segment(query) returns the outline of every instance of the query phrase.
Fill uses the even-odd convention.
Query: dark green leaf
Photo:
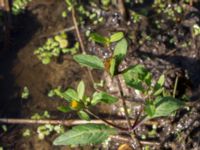
[[[104,65],[102,60],[96,56],[84,54],[78,54],[80,55],[76,55],[73,57],[75,61],[84,66],[90,67],[96,69],[102,69],[100,70],[104,69]]]
[[[123,39],[119,41],[116,45],[116,47],[115,47],[113,56],[116,58],[116,59],[118,65],[123,59],[126,55],[128,46],[127,40],[124,38]]]
[[[161,97],[163,98],[159,98],[154,102],[156,109],[155,107],[155,112],[153,116],[151,118],[161,117],[164,116],[168,116],[173,112],[184,106],[184,102],[181,101],[172,97]]]
[[[144,86],[143,86],[144,84],[149,85],[150,85],[151,81],[151,76],[150,72],[147,71],[144,67],[140,65],[138,65],[130,67],[124,71],[123,76],[126,83],[128,85],[138,90],[143,91],[144,91]]]
[[[113,34],[110,36],[110,42],[115,42],[120,40],[124,37],[124,33],[122,32],[117,32]]]
[[[103,103],[111,104],[116,102],[119,100],[115,97],[111,96],[105,92],[101,92],[97,93],[97,92],[93,94],[92,105],[95,105],[100,102],[105,102]]]
[[[109,43],[109,39],[105,37],[100,35],[100,34],[95,33],[91,33],[90,36],[91,40],[92,40],[96,42],[101,44],[105,44]]]
[[[90,119],[89,115],[85,112],[83,111],[79,111],[78,114],[79,117],[84,120],[89,121]]]
[[[59,106],[57,109],[62,112],[65,113],[66,113],[71,111],[71,108],[66,106]]]
[[[80,145],[95,144],[99,144],[103,142],[111,135],[113,135],[117,133],[116,129],[110,128],[110,127],[105,125],[89,124],[84,124],[86,125],[81,125],[73,127],[71,130],[63,134],[54,140],[53,144],[56,145]]]
[[[79,99],[81,99],[82,100],[84,96],[85,90],[85,85],[83,81],[80,81],[77,87],[77,91]]]

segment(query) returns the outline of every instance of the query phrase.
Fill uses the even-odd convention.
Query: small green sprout
[[[12,6],[12,13],[15,15],[17,15],[24,11],[24,10],[28,4],[29,3],[33,0],[14,0]]]
[[[5,133],[6,132],[8,131],[8,130],[6,125],[2,125],[1,127]]]
[[[31,136],[31,132],[30,129],[25,129],[23,133],[22,134],[23,137],[30,137]]]
[[[194,24],[192,28],[192,32],[193,36],[197,36],[200,35],[200,26],[198,24]]]
[[[26,85],[23,89],[21,96],[22,99],[28,99],[30,95],[30,94],[29,90],[27,86]]]

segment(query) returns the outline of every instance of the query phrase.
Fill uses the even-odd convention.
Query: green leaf
[[[159,89],[156,91],[155,91],[153,95],[156,96],[157,96],[163,93],[164,89],[165,88],[161,88]]]
[[[125,82],[127,85],[132,87],[143,92],[144,92],[144,84],[149,85],[151,84],[151,73],[144,68],[144,67],[140,65],[135,65],[137,66],[132,66],[125,70],[123,74],[123,75]]]
[[[70,112],[71,110],[71,108],[67,106],[61,106],[57,107],[58,110],[64,113]]]
[[[103,44],[108,44],[109,43],[109,39],[106,37],[102,36],[99,34],[95,33],[91,33],[90,36],[91,40],[92,40],[98,43]]]
[[[147,115],[151,117],[155,114],[155,106],[152,102],[148,101],[147,101],[145,105],[145,109],[144,109]]]
[[[165,78],[164,73],[163,76],[162,74],[157,82],[157,85],[158,83],[161,88],[163,86],[165,81]]]
[[[91,103],[93,104],[91,105],[96,105],[97,103],[102,102],[109,104],[111,104],[116,102],[119,100],[115,97],[111,96],[105,92],[98,92],[100,93],[95,92],[93,95],[93,98]]]
[[[95,144],[99,144],[105,141],[110,135],[114,135],[118,133],[117,132],[116,129],[110,127],[105,125],[90,124],[86,124],[84,125],[79,125],[72,128],[72,129],[56,138],[53,143],[55,145],[80,145]]]
[[[23,89],[21,96],[22,99],[28,99],[30,95],[29,90],[27,86],[26,85]]]
[[[155,107],[155,112],[153,116],[149,118],[163,117],[161,116],[168,116],[173,112],[179,109],[184,106],[184,102],[181,101],[172,97],[164,97],[156,99],[154,103],[156,108]]]
[[[80,81],[77,88],[77,91],[79,99],[81,99],[82,100],[84,96],[85,90],[85,85],[83,81]]]
[[[89,121],[90,119],[89,115],[85,112],[83,111],[79,111],[78,114],[79,117],[84,120]]]
[[[96,69],[100,69],[100,70],[104,69],[104,65],[102,60],[96,56],[84,54],[78,54],[80,55],[76,55],[73,57],[75,61],[84,66],[90,67]]]
[[[154,96],[158,96],[159,95],[163,92],[164,88],[163,87],[165,80],[165,76],[163,75],[161,75],[154,87]]]
[[[80,100],[78,95],[76,91],[73,89],[69,89],[71,88],[67,89],[68,90],[63,93],[63,94],[66,98],[70,98],[69,101],[73,100],[78,101]]]
[[[127,40],[124,38],[118,42],[115,47],[113,56],[116,58],[117,64],[119,64],[123,59],[126,55],[128,46]]]
[[[122,32],[117,32],[113,34],[110,36],[110,42],[115,42],[120,40],[124,37],[124,33]]]
[[[113,76],[115,75],[116,67],[116,59],[114,58],[112,58],[110,62],[110,66],[109,71],[110,75]]]

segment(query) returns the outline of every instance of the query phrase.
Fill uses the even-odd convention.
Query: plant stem
[[[128,125],[129,131],[131,131],[131,127],[132,127],[129,116],[127,108],[126,102],[124,98],[124,94],[123,91],[119,77],[120,76],[117,76],[117,80],[118,86],[120,92],[120,96],[121,98],[124,111],[125,115]]]
[[[117,126],[119,125],[114,124],[111,122],[98,116],[89,110],[87,109],[84,111],[97,119],[101,120],[105,123],[120,130],[127,131],[128,129],[123,127]]]
[[[78,25],[76,18],[76,12],[74,7],[72,7],[72,18],[76,33],[80,44],[81,48],[83,54],[86,54],[86,52],[83,41],[81,37],[80,31]],[[94,89],[95,88],[94,86],[95,80],[94,82],[94,78],[90,69],[88,68],[87,67],[87,71],[91,80],[93,84]]]
[[[76,18],[76,14],[75,9],[76,8],[72,7],[72,17],[73,23],[75,27],[76,33],[81,47],[82,53],[86,54],[85,48],[83,42],[83,40],[82,40],[78,25]]]
[[[178,77],[179,79],[178,75],[175,80],[175,83],[173,93],[173,98],[175,98],[176,94],[177,87],[178,83]]]
[[[139,121],[134,127],[133,125],[132,131],[133,131],[139,127],[141,125],[149,119],[147,117],[143,117],[145,118],[141,119],[141,121]]]

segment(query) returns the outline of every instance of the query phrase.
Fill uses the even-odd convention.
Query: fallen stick
[[[95,124],[104,124],[106,123],[101,120],[92,120],[88,121],[82,120],[71,119],[67,120],[41,120],[25,119],[21,119],[5,118],[0,118],[0,124],[4,123],[9,124],[48,124],[57,125],[72,126],[76,125],[92,123]],[[110,122],[115,122],[119,124],[126,124],[127,122],[126,120],[122,119],[118,119],[116,120],[107,120]],[[158,122],[152,121],[147,121],[143,124],[148,125],[158,124]],[[131,120],[132,123],[134,123],[134,120]]]

